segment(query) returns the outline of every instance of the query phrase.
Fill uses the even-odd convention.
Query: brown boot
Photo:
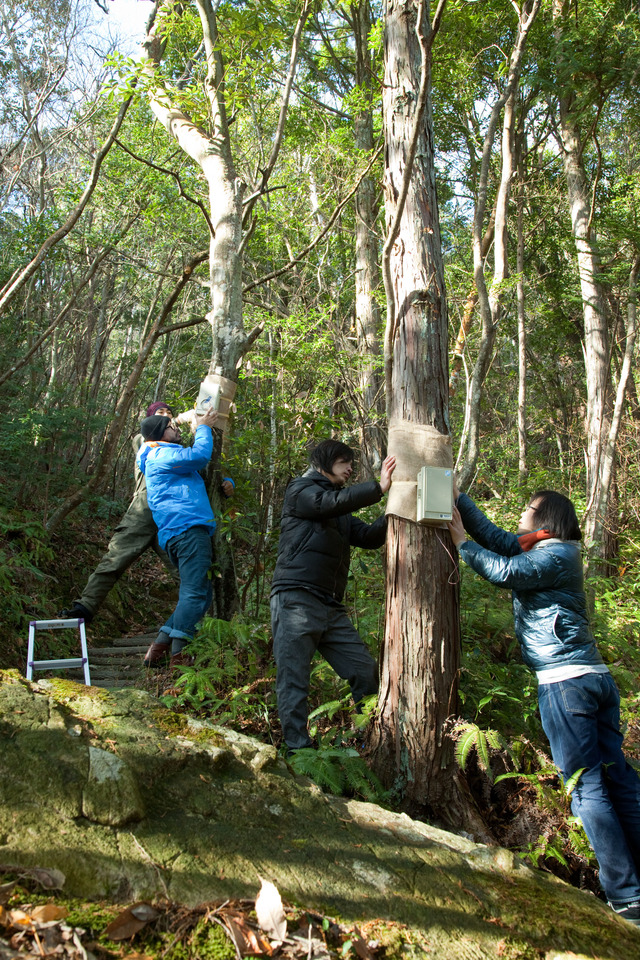
[[[147,668],[158,668],[166,664],[169,658],[170,642],[161,642],[157,640],[150,645],[144,659],[144,666]]]
[[[170,666],[172,669],[175,667],[194,666],[195,658],[182,651],[172,655],[170,661]]]

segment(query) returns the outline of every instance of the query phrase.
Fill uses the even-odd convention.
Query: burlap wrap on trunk
[[[414,522],[417,520],[417,475],[422,467],[431,466],[453,468],[451,437],[442,434],[434,427],[393,418],[389,423],[388,440],[388,454],[396,457],[397,462],[388,496],[386,512]]]

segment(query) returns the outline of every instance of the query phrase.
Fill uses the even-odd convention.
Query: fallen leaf
[[[148,922],[159,915],[149,903],[139,902],[121,912],[106,928],[104,932],[110,939],[117,941],[129,939],[145,927]]]
[[[316,960],[330,960],[331,955],[323,939],[312,934],[316,932],[316,928],[308,927],[312,931],[311,935],[302,929],[290,935],[287,942],[293,941],[295,945],[294,951],[294,956],[302,956]]]
[[[265,955],[270,956],[273,952],[272,948],[268,941],[256,933],[241,916],[237,914],[233,917],[222,913],[220,916],[230,933],[239,952],[243,956],[254,956]]]
[[[16,927],[23,926],[32,926],[31,916],[22,910],[18,909],[13,909],[6,912],[7,921],[6,925]]]
[[[369,947],[367,943],[363,938],[353,940],[352,946],[360,960],[375,960],[375,954]]]
[[[65,907],[51,903],[39,906],[31,910],[31,917],[35,922],[42,923],[64,919],[68,915],[68,911]]]
[[[255,902],[255,909],[260,928],[272,939],[281,942],[286,937],[287,929],[287,924],[281,897],[275,885],[270,881],[261,878],[261,888]]]
[[[141,902],[136,904],[130,908],[132,914],[139,920],[147,922],[157,918],[159,915],[159,911],[157,910],[147,902]]]

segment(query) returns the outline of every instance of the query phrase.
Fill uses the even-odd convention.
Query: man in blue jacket
[[[600,882],[611,907],[625,919],[640,927],[640,781],[622,753],[619,710],[620,699],[616,684],[598,652],[589,626],[584,589],[580,544],[581,534],[573,504],[562,493],[546,490],[536,492],[522,514],[517,535],[493,525],[468,496],[453,489],[457,500],[450,531],[460,555],[478,574],[496,586],[512,589],[515,629],[524,662],[536,672],[541,721],[551,747],[552,757],[565,782],[575,776],[571,809],[580,819],[600,865]],[[465,529],[476,541],[466,540]]]
[[[212,429],[218,414],[210,408],[205,415],[195,417],[197,426],[193,446],[183,447],[180,430],[167,416],[151,416],[142,421],[140,430],[145,441],[138,454],[137,463],[146,480],[148,503],[158,530],[158,541],[179,571],[180,587],[178,603],[173,613],[160,629],[158,637],[150,647],[144,661],[146,666],[158,666],[171,654],[171,665],[189,663],[182,649],[193,636],[197,624],[207,611],[212,599],[212,586],[209,573],[212,562],[212,539],[215,528],[215,520],[204,482],[199,473],[210,461],[213,446]]]
[[[145,478],[136,467],[135,474],[134,493],[131,503],[118,525],[108,545],[107,550],[87,582],[79,599],[58,614],[61,619],[84,618],[86,625],[91,622],[114,585],[127,570],[147,549],[151,548],[167,563],[166,553],[157,544],[157,529],[147,502]],[[174,418],[173,409],[165,401],[155,401],[147,408],[146,417],[157,415]],[[143,440],[139,433],[132,440],[136,458]]]

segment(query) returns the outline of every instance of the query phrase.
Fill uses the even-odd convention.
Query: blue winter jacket
[[[200,425],[196,431],[193,446],[184,448],[181,444],[162,442],[145,442],[138,453],[137,462],[146,479],[148,503],[158,530],[159,545],[164,548],[169,540],[193,526],[206,526],[212,536],[216,525],[204,482],[198,472],[206,466],[211,458],[213,442],[211,427]]]
[[[477,542],[467,541],[460,546],[459,553],[476,572],[494,585],[512,589],[515,629],[525,663],[536,671],[567,665],[595,665],[603,662],[590,631],[584,592],[581,553],[578,542],[553,539],[540,541],[532,550],[524,552],[516,535],[503,530],[492,523],[466,494],[461,494],[457,503],[465,528]]]

